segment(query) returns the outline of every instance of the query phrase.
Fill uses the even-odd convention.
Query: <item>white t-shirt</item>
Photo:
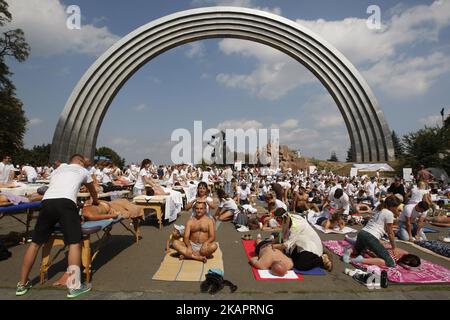
[[[76,164],[67,165],[61,166],[56,170],[54,172],[50,182],[48,190],[45,193],[43,200],[54,199],[60,199],[62,198],[71,200],[75,203],[77,203],[77,195],[81,185],[84,183],[90,183],[93,181],[91,176],[87,170],[81,166]]]
[[[15,167],[11,164],[7,164],[6,166],[3,162],[0,162],[0,183],[4,183],[8,182],[8,180],[11,170],[15,169],[13,168]]]
[[[416,187],[412,189],[411,194],[409,201],[410,204],[415,204],[422,201],[424,195],[429,193],[429,191],[424,189],[420,189]]]
[[[111,175],[111,169],[109,168],[104,168],[102,172],[102,179],[101,183],[106,185],[107,184],[111,182],[112,182],[110,175]]]
[[[287,208],[286,204],[280,200],[278,199],[276,199],[275,204],[275,208],[274,208],[275,210],[279,208],[283,208],[284,210],[288,211]]]
[[[209,182],[209,178],[211,174],[209,171],[205,171],[203,172],[202,173],[202,177],[201,181],[204,182],[206,182],[208,185],[210,181]]]
[[[225,170],[224,169],[223,176],[225,180],[225,181],[230,182],[231,182],[231,181],[233,177],[233,170],[232,172],[231,168],[229,168]]]
[[[340,209],[344,209],[343,215],[348,215],[350,210],[350,205],[349,196],[344,192],[342,196],[338,199],[334,197],[334,195],[331,196],[331,201],[334,201],[336,209],[338,210]]]
[[[145,182],[144,177],[148,175],[148,173],[146,169],[144,168],[140,170],[134,187],[137,189],[142,190],[146,189],[145,188]]]
[[[377,184],[378,183],[374,182],[373,183],[369,181],[369,182],[366,183],[365,188],[369,197],[371,196],[375,196],[375,190],[377,186]]]
[[[383,210],[375,212],[372,217],[367,224],[362,230],[363,230],[373,235],[376,239],[381,239],[382,237],[385,233],[385,224],[392,224],[394,221],[394,215],[391,211],[387,209],[383,209]]]
[[[227,199],[223,199],[220,203],[218,207],[222,209],[224,211],[236,211],[238,208],[236,203],[233,199],[229,198]]]
[[[249,187],[245,188],[247,189],[242,189],[239,185],[237,188],[237,192],[235,192],[239,195],[239,199],[242,200],[246,200],[251,193],[251,191]]]
[[[286,247],[286,253],[291,254],[296,247],[299,252],[304,251],[308,251],[313,253],[320,257],[322,256],[323,252],[323,247],[322,242],[318,234],[313,228],[307,221],[307,220],[296,214],[291,214],[292,225],[287,239],[284,239],[284,244]]]
[[[398,219],[399,221],[406,222],[406,218],[409,217],[411,217],[412,222],[417,221],[415,220],[421,217],[426,218],[427,214],[427,211],[421,212],[417,212],[419,211],[415,210],[416,204],[409,204],[405,206]]]
[[[37,179],[38,175],[37,172],[34,167],[28,166],[23,166],[22,169],[22,171],[24,171],[27,177],[27,181],[29,182],[33,182]]]

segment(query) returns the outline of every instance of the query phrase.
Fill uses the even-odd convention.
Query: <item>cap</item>
[[[174,228],[179,231],[182,236],[184,235],[185,227],[186,226],[180,225],[174,225]]]

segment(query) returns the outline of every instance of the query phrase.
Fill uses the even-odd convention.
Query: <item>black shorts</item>
[[[68,199],[49,199],[43,201],[42,206],[33,234],[32,241],[37,244],[45,244],[54,230],[55,225],[59,223],[61,227],[61,230],[64,236],[64,243],[68,245],[80,243],[82,239],[81,225],[81,221],[77,205],[72,201]]]

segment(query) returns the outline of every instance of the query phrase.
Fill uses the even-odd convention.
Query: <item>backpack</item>
[[[230,288],[231,293],[235,292],[236,291],[238,287],[231,282],[227,280],[224,280],[223,276],[223,272],[219,272],[210,269],[206,275],[205,276],[206,279],[203,281],[200,287],[202,293],[204,293],[208,292],[212,295],[216,294],[217,293],[222,290],[225,286],[229,286]]]

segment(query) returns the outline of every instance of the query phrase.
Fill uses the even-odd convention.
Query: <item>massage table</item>
[[[133,199],[133,203],[144,208],[145,209],[152,209],[156,211],[156,214],[160,230],[162,229],[163,219],[163,209],[166,203],[166,201],[169,196],[162,195],[160,196],[140,196],[136,197]]]
[[[22,224],[26,226],[26,237],[28,237],[30,228],[30,224],[33,218],[33,213],[41,208],[42,202],[38,201],[39,202],[24,203],[16,205],[11,204],[5,205],[0,206],[0,219],[6,216],[8,216],[16,220]],[[27,216],[26,222],[15,216],[15,214],[23,213],[25,212]]]
[[[114,225],[122,222],[123,219],[120,215],[118,218],[105,220],[93,221],[89,221],[82,224],[82,265],[84,268],[84,272],[86,275],[86,282],[89,283],[91,278],[91,266],[93,261],[99,252],[102,245],[111,235],[110,233]],[[56,227],[54,232],[42,249],[42,258],[40,268],[40,283],[43,284],[46,280],[48,270],[61,251],[65,248],[63,235],[60,229]],[[51,261],[50,259],[50,254],[53,247],[57,246],[64,246],[56,255]],[[96,234],[98,240],[93,247],[92,245],[91,240],[91,235]],[[98,233],[103,232],[101,236]]]

